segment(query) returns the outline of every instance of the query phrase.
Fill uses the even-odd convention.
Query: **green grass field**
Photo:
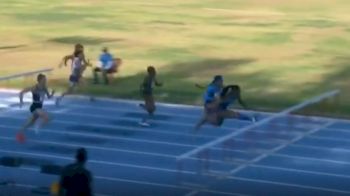
[[[36,0],[0,0],[0,7],[0,60],[1,64],[0,69],[2,75],[48,67],[56,67],[63,55],[71,53],[74,44],[78,42],[85,44],[87,58],[96,59],[103,45],[109,47],[113,53],[124,60],[123,67],[111,86],[106,87],[102,85],[85,87],[80,92],[123,98],[139,98],[138,88],[146,66],[152,64],[158,68],[159,78],[166,85],[156,90],[158,100],[180,103],[200,104],[202,91],[193,87],[195,82],[207,84],[215,74],[223,74],[227,83],[237,83],[242,86],[244,99],[254,108],[268,110],[279,110],[325,91],[337,88],[343,90],[337,105],[337,115],[350,116],[350,95],[348,90],[350,82],[350,15],[348,14],[350,7],[348,0],[295,0],[291,1],[271,0],[180,0],[176,1],[158,0],[140,0],[134,1],[112,0],[52,0],[48,1]],[[69,68],[54,71],[50,78],[50,84],[58,88],[66,87]],[[84,76],[91,77],[90,69]],[[15,84],[22,85],[30,83],[29,81]],[[334,110],[327,114],[335,114]]]

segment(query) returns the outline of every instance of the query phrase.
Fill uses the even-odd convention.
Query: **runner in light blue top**
[[[248,109],[246,105],[243,101],[241,97],[240,88],[238,85],[229,85],[225,87],[224,87],[221,92],[220,94],[220,98],[215,100],[215,101],[210,103],[210,107],[207,111],[204,116],[201,120],[196,126],[195,129],[198,130],[203,124],[207,123],[211,124],[215,126],[221,126],[226,118],[236,118],[240,120],[245,120],[253,122],[257,121],[255,116],[250,117],[242,113],[233,111],[228,108],[236,102],[234,101],[236,101],[246,109]]]
[[[221,92],[223,85],[223,78],[221,75],[218,75],[214,76],[213,80],[206,88],[206,90],[203,96],[204,106],[204,112],[203,116],[196,125],[195,127],[196,130],[200,128],[202,125],[206,123],[207,116],[211,113],[215,113],[217,109],[215,104]],[[203,89],[204,87],[201,86],[197,84],[196,86]]]

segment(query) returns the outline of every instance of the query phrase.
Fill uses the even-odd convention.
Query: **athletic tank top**
[[[82,60],[80,58],[76,57],[74,57],[72,63],[71,70],[71,74],[75,76],[78,76],[80,74],[80,70],[82,66]]]
[[[153,91],[152,90],[153,88],[154,78],[152,78],[148,76],[147,75],[143,84],[143,90],[147,92]]]
[[[46,91],[45,89],[41,89],[36,85],[32,91],[32,95],[33,103],[40,103],[42,104],[45,98]]]
[[[221,92],[221,88],[213,84],[210,84],[207,88],[205,93],[204,94],[203,98],[205,103],[209,103],[213,101],[214,101],[214,100],[216,96],[217,95]]]

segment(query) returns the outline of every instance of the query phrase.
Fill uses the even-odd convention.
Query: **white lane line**
[[[307,148],[312,149],[323,150],[335,152],[345,152],[350,153],[350,149],[346,149],[337,147],[330,147],[314,146],[304,145],[298,144],[294,144],[290,146],[294,146],[300,148],[305,148],[303,149]]]
[[[196,190],[198,189],[194,190],[184,195],[185,196],[193,196],[199,193],[201,189]]]
[[[350,179],[350,175],[340,174],[336,174],[324,172],[315,171],[300,169],[288,168],[284,167],[274,166],[261,165],[256,163],[257,164],[251,164],[250,166],[258,168],[268,169],[277,170],[287,171],[291,172],[300,173],[311,174],[323,176],[335,177],[344,178]]]
[[[130,180],[118,178],[104,177],[98,176],[95,178],[108,180],[115,181],[120,181],[134,183],[146,185],[160,186],[164,187],[180,189],[185,189],[189,190],[191,188],[187,187],[180,187],[175,185],[163,184],[156,183],[143,181]],[[230,195],[241,196],[247,196],[246,194],[234,193],[231,192],[231,193],[214,190],[208,189],[206,189],[202,191],[204,192],[218,194]]]
[[[252,179],[241,177],[230,177],[229,179],[243,180],[247,181],[256,182],[264,183],[278,185],[294,187],[300,188],[309,189],[320,191],[330,192],[343,194],[348,195],[350,194],[350,191],[347,191],[332,189],[320,187],[315,187],[304,185],[300,185],[285,183],[281,182],[269,181],[256,179]]]
[[[334,142],[349,142],[350,144],[350,139],[347,139],[343,137],[344,138],[340,138],[321,136],[308,136],[305,138],[309,138],[317,140],[326,140]]]
[[[349,165],[350,167],[350,162],[345,161],[341,161],[328,159],[320,158],[308,157],[304,157],[292,155],[279,153],[275,153],[273,156],[289,158],[302,159],[302,160],[317,161],[315,162],[320,161],[332,163],[345,165]]]

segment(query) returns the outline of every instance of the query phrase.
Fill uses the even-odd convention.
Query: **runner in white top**
[[[56,99],[56,105],[58,106],[60,102],[63,98],[66,95],[70,94],[74,91],[80,80],[84,70],[85,70],[84,57],[83,52],[81,51],[77,51],[74,53],[74,57],[72,58],[71,73],[69,80],[70,84],[68,88],[61,96]]]

